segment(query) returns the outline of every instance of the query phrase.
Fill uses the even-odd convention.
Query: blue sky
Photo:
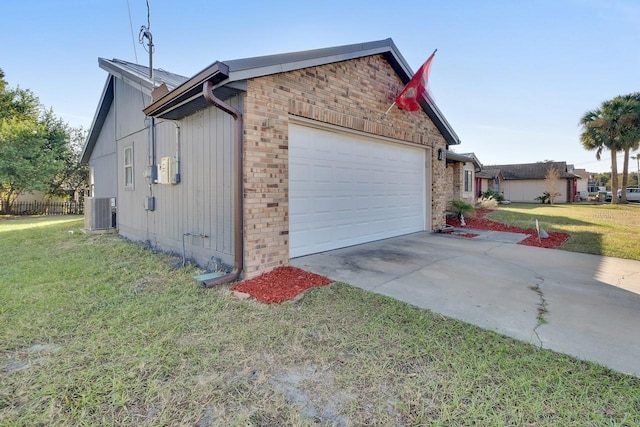
[[[593,152],[584,152],[579,142],[579,118],[584,112],[617,95],[640,91],[640,3],[636,0],[599,0],[461,1],[340,1],[306,2],[302,1],[232,2],[150,0],[151,28],[156,46],[154,66],[189,77],[215,61],[319,48],[391,38],[415,71],[437,47],[430,77],[430,90],[439,107],[463,142],[453,149],[458,152],[474,152],[484,164],[522,163],[546,160],[566,161],[591,171],[607,171],[611,165],[608,156],[598,163]],[[107,75],[97,65],[97,57],[116,58],[147,64],[148,58],[138,41],[139,26],[147,24],[146,0],[5,0],[2,6],[4,23],[0,27],[0,64],[10,85],[32,89],[43,104],[72,125],[89,128]]]

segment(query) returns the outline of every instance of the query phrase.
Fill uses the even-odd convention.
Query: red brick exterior
[[[432,188],[431,225],[434,230],[444,226],[444,215],[447,199],[445,162],[436,160],[438,148],[446,149],[445,140],[424,112],[405,112],[394,107],[383,121],[382,116],[404,85],[381,54],[363,58],[262,77],[248,81],[244,109],[244,219],[245,277],[249,278],[287,264],[289,260],[288,175],[288,129],[290,117],[295,116],[359,131],[431,147],[431,181]]]

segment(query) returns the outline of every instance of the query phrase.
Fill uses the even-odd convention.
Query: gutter
[[[226,64],[220,62],[216,62],[200,72],[196,75],[162,96],[142,110],[148,116],[163,117],[167,110],[186,100],[190,101],[194,98],[204,95],[206,100],[207,95],[203,85],[211,82],[216,83],[228,78],[229,68]],[[199,90],[202,86],[203,91]]]
[[[220,109],[233,116],[235,122],[234,167],[235,171],[234,178],[235,189],[234,210],[234,265],[231,272],[220,277],[215,278],[203,281],[204,287],[209,288],[236,280],[241,274],[243,267],[243,257],[244,253],[243,246],[243,188],[242,184],[243,176],[243,165],[242,130],[243,132],[242,114],[240,111],[216,97],[213,93],[214,82],[210,81],[205,81],[202,87],[205,100],[210,104]]]

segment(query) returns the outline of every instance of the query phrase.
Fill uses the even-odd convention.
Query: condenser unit
[[[85,229],[91,231],[116,229],[116,213],[115,198],[97,198],[87,197],[85,200]]]

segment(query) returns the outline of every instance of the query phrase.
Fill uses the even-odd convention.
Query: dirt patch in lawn
[[[231,287],[231,290],[248,294],[259,301],[269,303],[280,303],[293,298],[310,288],[327,285],[333,281],[325,277],[315,274],[293,267],[281,267],[251,279],[243,281]]]
[[[537,230],[533,228],[526,229],[519,227],[507,225],[484,217],[492,211],[488,209],[477,209],[474,217],[465,217],[466,227],[472,229],[477,229],[495,231],[519,233],[527,234],[530,236],[517,244],[546,248],[553,248],[557,247],[566,241],[571,235],[561,232],[547,231],[548,238],[539,239]],[[447,224],[457,228],[461,227],[460,221],[456,218],[447,218]]]

